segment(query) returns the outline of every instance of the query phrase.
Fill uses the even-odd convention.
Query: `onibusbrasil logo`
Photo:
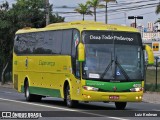
[[[42,114],[38,112],[2,112],[1,115],[1,119],[37,119],[43,116],[42,115]]]

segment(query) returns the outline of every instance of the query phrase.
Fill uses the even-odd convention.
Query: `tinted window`
[[[62,49],[62,54],[69,55],[71,55],[71,49],[72,35],[72,30],[64,30],[63,32],[63,36]]]
[[[43,32],[37,33],[37,37],[36,38],[38,41],[35,47],[35,51],[34,54],[59,54],[61,51],[62,33],[62,31],[49,31],[47,32]]]
[[[28,34],[21,34],[16,36],[15,39],[15,47],[14,48],[16,53],[19,54],[29,54],[33,53],[35,45],[37,41],[35,39],[36,34],[34,33],[30,33]]]
[[[72,56],[76,57],[75,56],[76,52],[76,46],[79,42],[80,38],[79,37],[79,32],[76,30],[71,29],[67,30],[49,31],[42,32],[30,33],[20,34],[16,35],[15,40],[14,47],[15,53],[20,54],[56,54],[71,55],[71,50],[72,52]],[[73,38],[73,42],[72,40]]]
[[[52,50],[48,49],[47,48],[48,41],[46,41],[45,36],[45,32],[38,32],[37,34],[36,32],[36,37],[35,38],[36,44],[34,48],[34,50],[32,54],[47,54],[48,52],[48,54],[52,52],[50,51]]]

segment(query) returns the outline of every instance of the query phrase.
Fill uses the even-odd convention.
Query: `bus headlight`
[[[142,87],[139,87],[135,88],[131,88],[130,91],[133,92],[138,92],[143,91],[143,88]]]
[[[83,89],[90,91],[98,91],[99,89],[94,87],[88,86],[83,86]]]

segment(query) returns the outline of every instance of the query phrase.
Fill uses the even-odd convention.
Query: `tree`
[[[11,54],[12,46],[9,44],[13,44],[13,41],[11,40],[13,35],[12,31],[14,28],[13,29],[12,18],[12,14],[9,10],[9,6],[8,2],[6,2],[0,5],[0,49],[1,47],[0,52],[0,73],[1,71],[0,77],[1,75],[0,79],[2,80],[2,85],[4,82],[4,74],[6,69],[8,65],[8,60],[11,59]]]
[[[156,8],[156,14],[159,14],[160,12],[160,4],[158,4]]]
[[[101,5],[99,1],[100,0],[90,0],[86,2],[88,3],[87,4],[91,7],[93,7],[94,19],[96,22],[96,10],[99,6],[101,8],[105,6],[103,5]]]
[[[155,13],[158,14],[160,13],[160,4],[158,5],[157,5]],[[160,22],[160,17],[159,19],[154,23]]]
[[[23,27],[27,26],[28,27],[33,27],[38,28],[43,27],[47,24],[45,24],[46,20],[45,18],[46,12],[45,0],[17,0],[17,3],[13,5],[13,8],[12,9],[15,13],[17,17],[19,24],[18,24],[20,28]],[[50,23],[60,22],[64,22],[64,18],[59,16],[56,14],[57,15],[52,14],[52,9],[53,5],[49,5],[49,9]]]
[[[75,9],[75,11],[83,15],[83,19],[82,19],[84,22],[84,15],[92,15],[92,11],[90,11],[88,4],[81,4],[83,3],[79,4],[78,3],[79,7]]]
[[[5,81],[4,78],[4,74],[6,69],[8,65],[12,63],[12,52],[15,32],[19,29],[26,27],[35,27],[33,28],[45,27],[45,0],[16,0],[18,1],[14,4],[13,4],[11,9],[9,9],[9,5],[8,2],[7,2],[0,4],[0,77],[1,75],[0,80],[2,81],[2,85]],[[52,5],[49,5],[49,14],[51,19],[50,20],[51,23],[61,22],[65,21],[63,20],[65,19],[57,14],[52,14]]]

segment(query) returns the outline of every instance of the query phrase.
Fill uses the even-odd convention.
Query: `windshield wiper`
[[[111,66],[112,66],[113,60],[111,60],[111,61],[107,67],[106,68],[104,72],[102,73],[100,78],[103,79],[105,75]]]
[[[117,59],[117,56],[116,59],[115,64],[119,67],[122,72],[122,73],[127,80],[130,80],[129,76],[127,74],[123,68],[120,64]]]

